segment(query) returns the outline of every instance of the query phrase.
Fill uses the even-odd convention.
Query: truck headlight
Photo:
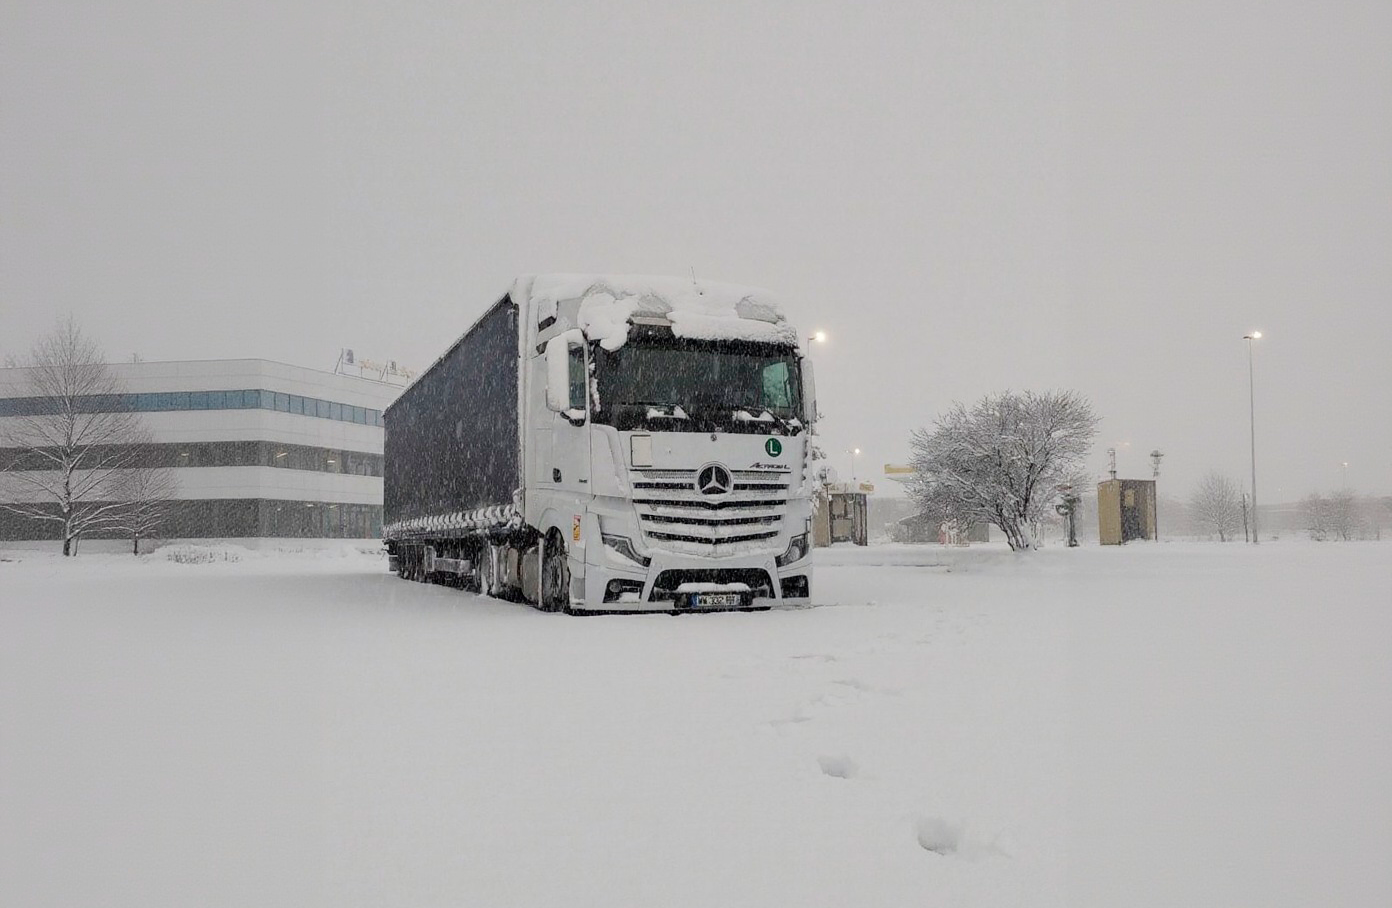
[[[638,554],[629,538],[622,536],[602,534],[602,540],[604,545],[612,549],[620,555],[644,567],[648,567],[652,560]]]
[[[809,535],[805,533],[791,538],[788,547],[784,553],[776,558],[777,566],[782,567],[796,562],[806,557],[809,551]]]

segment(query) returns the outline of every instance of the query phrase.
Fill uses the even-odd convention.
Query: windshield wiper
[[[734,412],[734,417],[736,421],[745,422],[750,422],[769,423],[776,422],[776,418],[766,407],[756,414],[753,408],[742,406],[736,406]]]

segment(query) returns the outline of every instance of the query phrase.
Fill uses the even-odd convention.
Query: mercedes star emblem
[[[705,466],[699,471],[696,484],[697,490],[704,495],[719,495],[729,493],[733,488],[733,480],[729,470],[719,464]]]

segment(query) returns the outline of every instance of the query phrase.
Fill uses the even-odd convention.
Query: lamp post
[[[847,452],[851,454],[852,472],[852,481],[857,482],[856,469],[856,462],[855,458],[861,453],[861,449],[856,447]]]
[[[827,333],[822,330],[817,330],[811,335],[807,337],[808,345],[805,356],[805,363],[806,371],[810,372],[812,367],[811,352],[811,344],[825,344],[827,340]],[[807,416],[809,423],[807,431],[809,435],[818,435],[817,424],[820,419],[821,414],[814,399],[808,406]],[[826,456],[814,445],[812,451],[812,459],[818,459]]]
[[[1253,544],[1259,544],[1258,527],[1255,442],[1253,342],[1263,336],[1259,330],[1243,336],[1248,345],[1249,361],[1249,412],[1251,467],[1251,527]]]
[[[1342,468],[1342,487],[1346,492],[1348,488],[1347,475],[1347,471],[1349,464],[1348,462],[1342,462],[1341,466]]]
[[[1153,465],[1153,475],[1154,511],[1153,515],[1154,527],[1154,539],[1158,542],[1158,478],[1160,474],[1160,464],[1164,454],[1157,448],[1152,451],[1150,455]]]

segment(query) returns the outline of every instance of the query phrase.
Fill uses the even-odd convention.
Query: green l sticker
[[[781,455],[783,448],[781,443],[777,438],[769,437],[765,443],[764,448],[769,457],[777,457]]]

